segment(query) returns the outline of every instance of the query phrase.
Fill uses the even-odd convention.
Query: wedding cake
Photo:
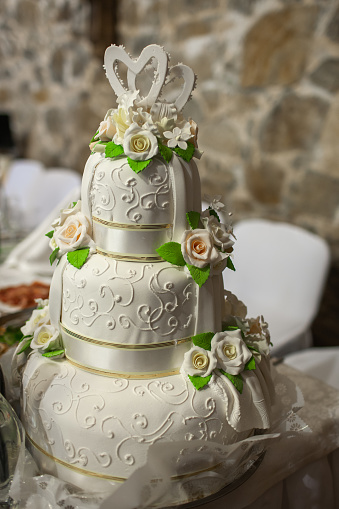
[[[182,111],[194,88],[196,79],[192,70],[181,63],[169,68],[169,58],[163,48],[153,44],[144,49],[138,59],[132,59],[122,47],[111,46],[105,52],[105,67],[108,79],[117,97],[117,107],[109,110],[90,143],[91,153],[84,170],[80,200],[61,211],[47,235],[52,249],[51,262],[56,264],[48,301],[41,301],[22,330],[24,337],[17,350],[22,365],[22,418],[29,448],[41,469],[93,492],[109,485],[118,486],[146,462],[149,449],[157,442],[231,445],[252,436],[256,430],[269,430],[273,390],[269,360],[269,332],[262,318],[246,318],[246,307],[223,286],[222,270],[235,270],[232,260],[235,238],[230,225],[222,223],[223,206],[219,197],[211,198],[207,210],[201,211],[200,181],[195,160],[201,157],[197,144],[197,126],[193,120],[185,118]],[[147,93],[142,96],[135,79],[155,63],[153,80]],[[199,464],[185,464],[185,476],[191,479],[200,474]],[[118,69],[123,63],[127,69],[126,86],[119,77]],[[166,97],[167,88],[171,89],[171,95]],[[181,88],[173,87],[179,80]]]

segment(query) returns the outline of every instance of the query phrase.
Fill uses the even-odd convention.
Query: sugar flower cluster
[[[37,299],[37,308],[32,313],[29,319],[21,329],[23,337],[17,348],[17,354],[23,353],[25,351],[39,351],[42,355],[47,356],[63,355],[64,351],[62,345],[62,341],[60,333],[50,322],[49,303],[48,299]]]
[[[112,142],[116,145],[123,147],[123,152],[126,156],[135,161],[147,161],[159,153],[159,143],[171,149],[179,148],[184,151],[188,148],[189,141],[197,149],[197,124],[192,120],[186,120],[176,108],[174,104],[157,102],[147,110],[143,105],[138,91],[127,91],[117,99],[118,108],[108,110],[104,120],[100,124],[97,132],[90,143],[90,149],[95,152],[105,152],[105,143]]]

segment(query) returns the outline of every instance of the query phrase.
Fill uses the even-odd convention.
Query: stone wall
[[[181,61],[193,67],[198,77],[198,85],[192,100],[186,107],[186,113],[199,123],[199,143],[205,153],[199,164],[204,193],[222,195],[235,220],[246,217],[265,217],[295,223],[318,233],[330,242],[335,263],[339,263],[339,0],[120,0],[118,18],[119,41],[136,57],[148,43],[160,43],[171,55],[173,64]],[[109,107],[114,106],[114,95],[105,77],[91,33],[91,8],[104,0],[0,0],[0,110],[10,112],[20,155],[42,160],[46,166],[72,167],[81,172],[88,155],[88,142]]]
[[[235,218],[262,217],[291,222],[318,233],[330,242],[335,260],[339,263],[339,2],[316,0],[285,1],[270,0],[124,0],[120,5],[120,21],[119,28],[121,41],[135,57],[146,44],[157,42],[170,51],[172,64],[182,61],[192,67],[198,76],[198,85],[185,112],[199,123],[199,145],[205,152],[199,164],[203,189],[207,194],[222,194]]]
[[[11,114],[11,122],[20,157],[38,159],[48,167],[63,167],[72,168],[82,172],[86,160],[89,154],[88,143],[105,113],[114,96],[102,68],[102,59],[95,56],[95,46],[91,40],[91,32],[93,28],[91,4],[90,0],[0,0],[0,110]],[[98,31],[95,26],[95,38]]]

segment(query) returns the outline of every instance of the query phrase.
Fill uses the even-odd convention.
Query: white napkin
[[[20,283],[27,275],[38,276],[46,276],[51,279],[54,269],[50,264],[49,259],[51,252],[49,245],[49,239],[44,235],[52,229],[51,224],[55,218],[59,216],[60,210],[69,206],[73,201],[77,201],[80,197],[80,188],[76,188],[71,191],[46,217],[42,223],[37,227],[22,241],[14,248],[0,268],[0,278],[2,282],[9,268],[12,279],[16,274]]]

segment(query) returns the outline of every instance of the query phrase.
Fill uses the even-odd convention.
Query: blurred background
[[[314,325],[314,339],[317,344],[318,328],[331,344],[338,343],[337,324],[339,271],[339,0],[40,0],[0,0],[0,113],[8,115],[13,139],[5,142],[3,132],[0,152],[9,151],[16,157],[38,160],[46,167],[72,168],[81,174],[89,153],[88,144],[109,107],[115,107],[115,96],[102,69],[104,49],[112,43],[124,45],[132,56],[138,56],[145,45],[152,43],[162,44],[171,56],[171,63],[183,62],[193,68],[198,77],[198,85],[184,115],[191,116],[199,124],[199,148],[205,152],[199,164],[203,194],[221,194],[235,221],[246,218],[257,217],[289,222],[316,233],[328,241],[331,249],[332,265],[324,299],[325,305]]]

